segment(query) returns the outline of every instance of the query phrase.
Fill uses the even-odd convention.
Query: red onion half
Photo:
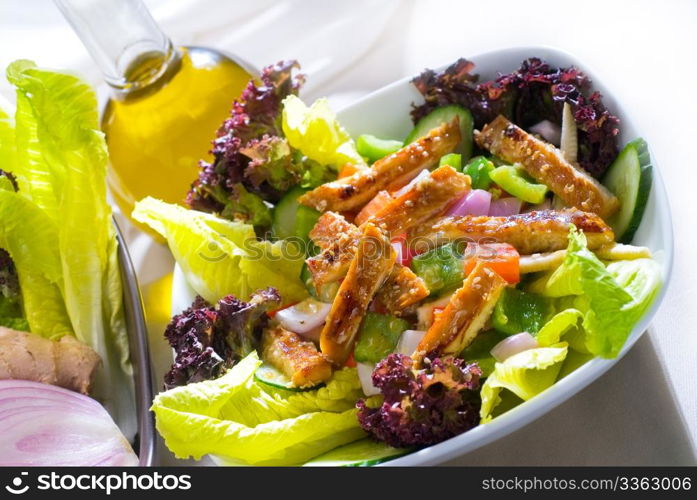
[[[51,385],[21,380],[0,380],[0,426],[2,434],[0,441],[0,466],[138,466],[138,458],[106,410],[96,401],[84,395]]]

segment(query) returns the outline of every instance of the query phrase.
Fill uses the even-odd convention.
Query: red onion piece
[[[523,202],[517,198],[513,197],[505,197],[491,202],[489,213],[490,216],[497,216],[504,217],[517,214],[521,212]]]
[[[556,146],[559,146],[561,139],[561,130],[560,126],[548,120],[544,120],[530,127],[529,131],[533,133],[538,134],[548,141]]]
[[[401,240],[395,240],[391,242],[391,244],[395,251],[396,255],[396,262],[401,264],[403,265],[404,254],[403,250],[405,245],[404,241],[400,239]]]
[[[490,209],[491,199],[491,193],[487,191],[479,189],[475,189],[464,195],[460,200],[456,201],[446,214],[448,216],[457,216],[470,215],[479,216],[488,215]]]
[[[315,329],[323,325],[331,308],[331,304],[324,303],[310,298],[299,303],[287,308],[281,310],[276,313],[275,317],[283,327],[288,330],[311,339]]]
[[[421,340],[426,332],[421,330],[405,330],[402,334],[398,342],[395,352],[410,356],[415,352]]]
[[[490,353],[498,362],[502,362],[514,355],[527,350],[539,347],[538,343],[530,333],[526,332],[523,332],[518,334],[508,337],[497,344],[491,349]]]
[[[96,401],[84,395],[51,385],[21,380],[0,380],[0,425],[3,437],[0,441],[0,466],[138,466],[138,458],[106,410]]]
[[[359,379],[361,383],[362,389],[366,396],[371,396],[380,394],[380,390],[373,385],[372,380],[372,374],[375,368],[375,365],[371,363],[362,363],[357,363],[357,370]]]

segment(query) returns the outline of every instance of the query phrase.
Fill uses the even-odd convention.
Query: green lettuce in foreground
[[[58,231],[56,225],[47,214],[18,193],[0,188],[0,247],[6,250],[12,258],[17,271],[24,312],[30,331],[49,339],[56,340],[65,335],[73,335],[73,328],[62,293],[63,283],[63,272],[59,256],[56,251],[58,244]]]
[[[219,379],[186,385],[159,394],[154,400],[151,410],[155,413],[157,428],[169,449],[179,458],[191,457],[198,459],[207,453],[219,456],[221,462],[230,464],[275,465],[298,465],[337,447],[365,436],[358,423],[356,416],[355,402],[362,395],[360,383],[355,369],[338,370],[326,386],[313,391],[295,392],[274,389],[256,381],[253,374],[262,363],[254,351]]]
[[[482,405],[480,415],[483,423],[490,421],[496,408],[502,400],[500,394],[504,388],[523,400],[527,400],[551,386],[560,376],[564,376],[594,356],[612,358],[618,355],[635,325],[651,304],[661,286],[661,273],[659,265],[651,259],[641,259],[612,262],[606,266],[587,248],[585,236],[573,228],[569,234],[569,244],[564,262],[559,268],[529,285],[527,290],[546,297],[552,310],[559,311],[541,327],[535,336],[540,347],[521,352],[495,365],[493,372],[487,379],[481,390]]]
[[[511,356],[502,363],[496,363],[493,373],[486,380],[480,392],[482,403],[480,413],[481,423],[489,422],[493,417],[492,413],[501,401],[500,392],[505,389],[510,391],[523,400],[526,401],[550,387],[555,383],[568,350],[566,343],[560,343],[554,346],[530,349]]]
[[[322,165],[332,165],[338,167],[346,163],[361,164],[365,162],[358,153],[354,142],[346,131],[338,122],[326,99],[318,99],[308,108],[301,99],[294,95],[290,95],[283,100],[282,127],[287,140],[291,146],[302,151],[304,155]]]
[[[97,97],[90,85],[73,74],[39,68],[32,61],[20,60],[8,65],[7,80],[16,88],[16,108],[13,125],[6,113],[0,114],[0,158],[15,177],[19,190],[15,193],[0,188],[2,247],[8,251],[17,267],[24,310],[31,331],[50,338],[71,334],[92,347],[101,357],[103,368],[97,371],[95,396],[106,405],[127,436],[135,434],[133,383],[122,300],[123,296],[117,256],[118,248],[111,210],[106,198],[107,149],[103,133],[99,130]]]
[[[226,220],[207,213],[186,209],[178,205],[170,204],[149,197],[137,203],[133,213],[134,219],[148,225],[165,238],[177,262],[181,267],[189,283],[195,291],[209,302],[214,303],[229,293],[239,297],[247,297],[255,291],[272,285],[279,291],[284,304],[300,301],[309,295],[300,278],[305,254],[292,242],[281,241],[274,243],[256,240],[253,225]]]
[[[582,315],[581,326],[583,330],[585,346],[591,354],[605,358],[613,358],[618,355],[635,325],[651,304],[661,286],[661,273],[659,265],[651,259],[641,259],[613,262],[606,267],[586,245],[586,239],[582,232],[571,229],[569,236],[569,244],[563,264],[552,273],[531,285],[530,290],[548,297],[558,297],[557,310],[573,309]]]

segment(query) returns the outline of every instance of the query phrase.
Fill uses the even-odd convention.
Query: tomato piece
[[[520,282],[520,268],[519,261],[520,257],[518,252],[512,245],[505,243],[491,243],[481,244],[473,243],[468,245],[465,253],[464,266],[465,275],[468,275],[474,268],[478,261],[483,261],[489,269],[493,270],[509,283],[514,284]]]
[[[355,216],[355,224],[359,226],[361,225],[388,205],[393,199],[391,195],[386,191],[380,191],[371,201],[367,203],[359,213]]]
[[[351,352],[348,358],[345,363],[346,368],[347,367],[351,367],[352,368],[357,366],[353,352]]]

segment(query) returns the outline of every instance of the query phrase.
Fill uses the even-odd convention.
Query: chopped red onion
[[[489,212],[491,201],[491,193],[487,191],[479,189],[471,190],[459,200],[455,202],[451,208],[447,211],[446,215],[451,216],[473,215],[478,216],[483,215],[487,215]]]
[[[491,202],[489,213],[490,216],[497,216],[504,217],[517,214],[521,212],[523,202],[517,198],[513,197],[505,197]]]
[[[508,337],[497,344],[491,349],[490,353],[498,362],[502,362],[514,355],[527,350],[539,347],[538,343],[530,333],[526,332],[523,332],[518,334]]]
[[[395,251],[396,255],[396,262],[397,262],[403,265],[403,250],[404,244],[403,240],[395,240],[391,242],[391,244]]]

